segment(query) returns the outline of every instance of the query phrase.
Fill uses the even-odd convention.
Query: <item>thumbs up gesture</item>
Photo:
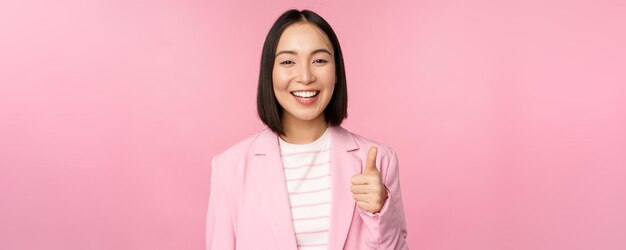
[[[351,180],[352,184],[351,191],[358,207],[361,209],[370,213],[376,213],[380,211],[388,197],[386,188],[382,182],[381,176],[376,166],[377,148],[378,147],[372,146],[368,152],[366,163],[362,173],[354,175]]]

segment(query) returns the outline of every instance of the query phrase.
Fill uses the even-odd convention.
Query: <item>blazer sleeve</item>
[[[399,180],[398,160],[395,152],[392,148],[388,161],[381,161],[380,169],[383,181],[388,190],[388,198],[379,213],[373,214],[359,209],[359,213],[367,228],[367,233],[366,237],[368,245],[371,249],[391,250],[392,249],[409,249],[406,242],[407,232]]]
[[[235,244],[236,240],[235,233],[233,216],[231,212],[232,203],[231,202],[228,193],[229,191],[226,180],[228,179],[224,172],[223,166],[219,166],[215,157],[212,160],[211,170],[210,187],[210,192],[207,215],[206,222],[206,250],[217,249],[222,249],[226,250],[231,249],[235,249]]]

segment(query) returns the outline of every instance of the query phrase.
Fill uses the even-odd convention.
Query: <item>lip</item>
[[[320,92],[320,90],[314,89],[302,89],[298,90],[295,90],[289,91],[290,93],[293,92],[307,92],[311,91]]]
[[[319,94],[318,95],[313,97],[307,98],[303,98],[294,96],[295,100],[301,104],[305,105],[309,105],[313,104],[318,100]]]
[[[309,105],[313,104],[318,100],[320,92],[322,92],[320,90],[310,89],[306,89],[304,90],[298,90],[290,91],[290,92],[297,102],[304,105]],[[316,95],[312,97],[308,97],[304,98],[305,97],[299,97],[292,94],[294,92],[317,92],[317,94]]]

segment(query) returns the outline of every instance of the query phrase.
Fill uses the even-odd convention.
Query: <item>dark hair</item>
[[[324,111],[324,117],[330,126],[339,126],[347,116],[347,89],[345,71],[341,48],[337,37],[330,25],[320,16],[312,11],[306,10],[300,11],[293,9],[285,12],[277,19],[268,33],[263,46],[260,69],[257,96],[257,110],[260,118],[271,130],[280,135],[284,134],[282,122],[282,108],[276,99],[273,87],[273,80],[272,75],[275,59],[276,49],[280,38],[284,30],[290,25],[297,22],[308,22],[315,25],[327,35],[333,47],[335,64],[336,82],[334,91],[330,101]]]

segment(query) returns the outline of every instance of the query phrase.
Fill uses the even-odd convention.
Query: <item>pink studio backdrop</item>
[[[332,23],[343,46],[348,75],[350,106],[346,128],[394,147],[399,153],[410,249],[585,249],[626,250],[626,31],[625,1],[395,1],[387,3],[355,1],[71,1],[24,0],[0,2],[0,249],[203,249],[204,223],[209,190],[210,160],[215,153],[263,128],[255,114],[255,91],[263,39],[273,21],[287,8],[311,8]]]

